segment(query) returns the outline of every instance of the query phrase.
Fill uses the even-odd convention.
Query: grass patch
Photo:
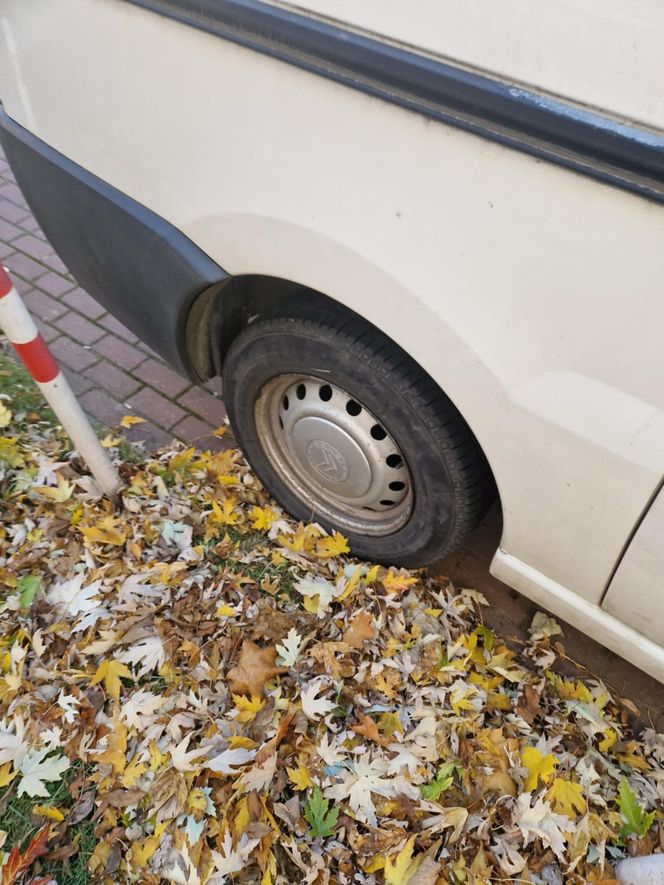
[[[0,344],[0,392],[3,396],[3,402],[13,412],[17,422],[21,424],[21,415],[26,416],[22,419],[29,423],[43,422],[53,426],[58,423],[54,414],[45,402],[43,395],[27,371],[6,349],[6,345]]]
[[[48,798],[17,797],[13,783],[0,794],[0,829],[8,833],[2,850],[9,851],[16,844],[24,851],[31,839],[49,819],[33,814],[33,808],[38,805],[58,808],[66,817],[74,802],[71,795],[71,785],[74,779],[82,773],[82,763],[74,763],[65,773],[61,781],[51,787]],[[39,868],[39,875],[48,875],[55,879],[59,885],[84,885],[89,882],[88,861],[97,843],[94,833],[95,824],[89,815],[83,820],[65,829],[63,824],[53,824],[55,838],[49,842],[49,851],[70,845],[77,850],[66,860],[50,861],[42,857],[36,861],[33,872]],[[56,837],[64,829],[62,838]]]

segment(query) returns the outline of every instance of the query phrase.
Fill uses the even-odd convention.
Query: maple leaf
[[[354,617],[351,621],[349,626],[343,634],[343,641],[355,649],[361,650],[365,641],[374,638],[376,632],[371,614],[367,611],[361,609]]]
[[[237,786],[243,792],[260,792],[266,788],[271,782],[276,771],[277,756],[273,752],[265,761],[242,774]]]
[[[207,885],[224,885],[227,876],[233,873],[242,871],[250,855],[260,840],[249,838],[244,832],[240,837],[234,849],[231,832],[227,829],[220,847],[221,851],[211,851],[213,862],[215,866]]]
[[[347,539],[337,531],[330,536],[319,539],[316,545],[316,553],[319,558],[329,558],[338,556],[342,554],[350,552]]]
[[[19,845],[14,845],[8,855],[3,862],[0,885],[13,885],[22,879],[22,874],[26,872],[36,859],[48,851],[47,843],[50,835],[50,825],[45,825],[31,839],[25,851],[21,853]]]
[[[208,522],[214,525],[233,525],[238,522],[239,516],[235,509],[237,502],[235,497],[231,496],[223,499],[222,507],[215,501],[211,501],[212,510],[208,517]]]
[[[134,415],[124,415],[120,422],[120,428],[128,429],[135,425],[145,423],[145,419],[139,417]]]
[[[69,760],[61,755],[53,756],[46,758],[50,752],[50,748],[28,750],[19,767],[22,777],[18,785],[17,796],[26,794],[32,797],[49,797],[49,792],[44,783],[59,781],[62,775],[69,767]]]
[[[555,757],[551,754],[544,755],[535,747],[525,747],[521,753],[521,764],[527,771],[527,777],[524,784],[524,790],[529,793],[536,789],[540,780],[544,784],[548,784],[554,776],[558,763]]]
[[[249,698],[243,695],[233,695],[233,700],[237,711],[236,720],[243,723],[247,723],[252,721],[265,704],[264,700],[257,696],[253,695]]]
[[[283,672],[282,668],[275,666],[276,649],[270,647],[262,648],[249,639],[245,639],[242,645],[239,659],[236,665],[228,671],[227,677],[230,684],[231,690],[234,694],[246,694],[252,696],[262,696],[265,684],[273,676]]]
[[[404,569],[398,571],[391,568],[382,580],[383,585],[388,593],[400,593],[410,588],[413,584],[417,583],[417,578]]]
[[[584,790],[582,785],[556,777],[552,783],[547,793],[546,797],[555,811],[564,814],[572,820],[576,820],[579,813],[583,815],[586,811],[586,801],[584,797]]]
[[[559,860],[564,860],[566,834],[573,832],[577,826],[565,816],[553,812],[550,804],[541,798],[537,799],[535,805],[531,807],[531,792],[522,793],[517,799],[514,812],[514,822],[522,832],[525,847],[535,838],[539,838],[545,847],[550,847]]]
[[[624,837],[635,835],[640,838],[648,832],[655,818],[655,812],[646,813],[637,801],[636,796],[629,786],[627,779],[622,777],[618,792],[618,805],[623,824],[620,834]]]
[[[288,778],[296,791],[303,791],[313,786],[313,782],[307,769],[304,765],[300,764],[297,769],[291,768],[287,768]]]
[[[152,635],[139,640],[118,656],[118,660],[126,664],[142,664],[137,674],[139,677],[162,666],[166,658],[164,647],[161,638],[157,635]]]
[[[62,475],[57,474],[57,487],[41,486],[34,486],[33,491],[37,492],[44,497],[49,498],[54,501],[60,503],[64,502],[70,499],[75,489],[74,485],[68,483]]]
[[[164,698],[145,690],[140,690],[132,693],[128,699],[123,703],[120,712],[121,719],[130,727],[142,730],[154,720],[154,713],[164,705]]]
[[[309,825],[311,834],[316,838],[327,838],[335,832],[339,811],[337,807],[330,809],[328,800],[324,798],[322,791],[319,787],[314,787],[311,797],[308,798],[304,806],[304,816]]]
[[[120,695],[121,683],[120,679],[125,678],[133,681],[134,677],[132,673],[124,663],[114,659],[104,659],[98,667],[90,683],[92,686],[102,682],[110,697],[117,701]]]
[[[379,733],[378,727],[374,720],[366,714],[359,712],[358,717],[361,723],[351,726],[353,731],[384,747],[388,746],[390,740]]]
[[[177,745],[169,748],[171,759],[174,767],[180,772],[193,771],[198,770],[202,765],[195,761],[202,756],[207,755],[208,748],[204,747],[199,747],[187,752],[187,748],[192,736],[190,733]]]
[[[82,584],[87,579],[85,574],[80,573],[71,579],[54,585],[46,594],[47,601],[58,607],[63,614],[73,616],[92,610],[98,606],[97,599],[102,583],[99,579],[83,588]]]
[[[103,764],[111,764],[114,774],[118,775],[124,772],[126,765],[127,733],[125,727],[115,719],[113,723],[113,729],[104,737],[105,747],[98,752],[96,757],[98,761]]]
[[[453,784],[455,773],[461,774],[462,770],[458,764],[453,762],[447,762],[439,766],[435,779],[426,784],[420,786],[420,792],[425,799],[432,801],[438,801],[442,793],[446,791]]]
[[[227,749],[205,763],[205,767],[218,774],[231,775],[238,775],[237,767],[244,765],[253,760],[256,754],[256,750],[239,747],[234,749]]]
[[[322,691],[329,687],[319,680],[313,680],[302,690],[300,698],[303,711],[309,719],[316,721],[330,713],[337,706],[334,702],[324,698],[318,698],[317,695]]]
[[[63,718],[65,722],[70,723],[74,722],[78,715],[76,707],[80,705],[80,701],[75,696],[64,693],[62,689],[57,699],[57,704],[64,712]]]
[[[350,807],[356,814],[358,818],[371,826],[377,826],[375,807],[371,797],[372,793],[387,797],[396,795],[395,780],[383,778],[386,768],[385,760],[378,759],[371,759],[367,752],[352,761],[347,763],[348,771],[342,774],[342,782],[333,785],[325,790],[325,796],[338,801],[348,798]]]
[[[127,535],[116,527],[121,524],[120,518],[109,516],[103,516],[94,526],[78,526],[87,541],[104,545],[121,546],[125,543]]]
[[[278,518],[277,512],[272,507],[266,507],[262,508],[255,505],[250,511],[250,515],[252,522],[252,528],[258,531],[267,531],[271,528],[273,524]]]
[[[168,880],[176,885],[202,885],[202,881],[198,873],[197,866],[190,856],[186,843],[180,850],[180,856],[170,868],[164,870],[164,874]]]
[[[392,857],[386,857],[384,873],[385,875],[385,885],[409,885],[413,882],[422,862],[427,855],[421,854],[414,858],[412,856],[415,843],[415,836],[409,838],[404,846],[398,854]]]
[[[20,716],[15,718],[11,723],[6,723],[5,720],[0,721],[0,765],[9,762],[13,763],[15,767],[18,767],[28,751],[29,747],[25,739],[25,733],[26,729],[24,720]]]
[[[279,655],[278,662],[281,665],[287,667],[293,667],[298,659],[304,641],[295,628],[291,628],[283,642],[276,645],[276,649]]]
[[[305,606],[307,599],[311,599],[316,604],[311,608],[307,607],[308,610],[316,613],[319,618],[323,618],[329,610],[332,600],[340,595],[342,590],[323,578],[312,578],[308,577],[300,580],[295,583],[295,590],[305,597]]]

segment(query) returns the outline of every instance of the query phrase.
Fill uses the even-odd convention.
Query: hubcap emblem
[[[312,469],[327,483],[340,484],[346,481],[349,475],[349,468],[345,457],[335,446],[324,440],[316,439],[309,442],[306,449],[307,460]]]

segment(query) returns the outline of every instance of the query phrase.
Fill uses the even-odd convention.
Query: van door
[[[662,489],[640,525],[615,574],[603,602],[604,609],[658,644],[664,645],[664,489]]]

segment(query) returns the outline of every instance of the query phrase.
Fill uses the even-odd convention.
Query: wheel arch
[[[370,325],[403,351],[454,405],[476,440],[483,455],[499,501],[500,491],[496,475],[491,462],[491,453],[483,443],[481,425],[478,432],[464,410],[464,395],[453,382],[454,376],[464,374],[451,369],[456,365],[472,365],[475,374],[488,375],[488,368],[479,366],[476,356],[469,354],[467,346],[459,343],[458,347],[445,347],[450,368],[450,384],[441,383],[439,373],[433,374],[420,352],[415,356],[410,348],[397,338],[365,312],[360,312],[344,301],[291,279],[256,273],[235,275],[202,293],[191,309],[186,328],[186,350],[188,360],[202,381],[221,374],[225,355],[233,341],[247,325],[257,318],[297,310],[298,306],[317,304],[323,309],[331,307]],[[441,325],[440,318],[429,311],[426,305],[419,303],[421,327],[431,332]],[[445,338],[456,337],[447,325]]]

